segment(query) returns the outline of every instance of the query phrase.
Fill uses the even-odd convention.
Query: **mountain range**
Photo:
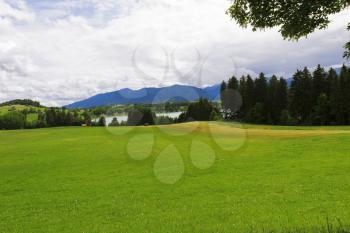
[[[174,102],[189,101],[195,101],[202,97],[212,101],[218,100],[221,97],[219,96],[220,90],[220,85],[216,85],[204,88],[200,88],[192,86],[180,85],[173,85],[173,86],[157,88],[144,88],[137,90],[132,90],[128,88],[112,92],[100,94],[91,97],[87,99],[70,104],[65,106],[67,108],[88,108],[100,106],[116,105],[127,104],[157,104],[166,102],[170,101]]]
[[[88,108],[100,106],[118,105],[127,104],[157,104],[166,102],[170,101],[174,102],[187,101],[196,101],[201,97],[206,98],[211,101],[219,100],[220,96],[220,84],[203,88],[191,86],[183,85],[175,85],[166,87],[156,88],[143,88],[138,90],[134,90],[127,88],[112,92],[105,93],[96,95],[84,100],[79,101],[65,106],[63,106],[70,109],[73,108]],[[293,78],[287,78],[288,85],[292,84],[291,83]],[[339,75],[341,68],[334,69]]]

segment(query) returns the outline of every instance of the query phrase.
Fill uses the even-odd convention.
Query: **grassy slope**
[[[31,108],[36,109],[45,109],[43,108],[29,106],[19,105],[9,105],[7,106],[0,106],[0,112],[1,114],[6,113],[7,113],[9,109],[14,108],[17,110],[21,111],[22,110]]]
[[[7,114],[10,109],[14,108],[18,111],[23,111],[21,110],[32,108],[38,110],[44,110],[45,108],[34,107],[30,106],[18,105],[13,105],[9,106],[0,106],[0,115]],[[27,120],[28,122],[32,122],[38,119],[38,114],[36,113],[32,113],[27,115]]]
[[[283,231],[296,228],[307,229],[325,224],[327,218],[334,223],[338,217],[345,225],[350,223],[350,128],[321,128],[310,130],[303,128],[282,128],[264,129],[260,127],[247,126],[247,140],[242,148],[233,152],[222,150],[222,146],[238,143],[236,126],[219,123],[210,125],[214,132],[215,144],[207,125],[203,124],[193,133],[180,137],[170,136],[164,132],[181,133],[194,125],[188,124],[158,128],[142,127],[136,129],[122,128],[107,130],[103,128],[64,128],[0,132],[0,232],[233,232],[238,231],[245,232],[259,229]],[[152,167],[160,152],[172,143],[178,148],[186,164],[184,177],[175,185],[164,185],[155,178]],[[189,156],[189,150],[192,140],[203,141],[215,149],[217,158],[214,167],[203,171],[192,166]],[[136,137],[142,133],[151,133],[155,135],[155,143],[151,157],[144,161],[134,161],[126,153],[128,141],[134,137],[133,143],[141,148],[147,147],[147,142]],[[205,156],[208,150],[203,150],[201,155]]]

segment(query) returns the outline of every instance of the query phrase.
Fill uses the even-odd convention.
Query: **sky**
[[[344,45],[350,38],[350,32],[345,29],[349,21],[350,10],[346,10],[331,17],[332,22],[326,30],[318,31],[296,42],[283,40],[277,28],[253,33],[250,28],[242,30],[225,12],[232,1],[224,0],[91,0],[0,0],[0,102],[21,98],[35,99],[48,106],[60,106],[101,93],[127,88],[159,87],[177,84],[194,85],[200,87],[217,84],[233,75],[240,76],[246,74],[256,75],[261,72],[287,77],[305,66],[312,68],[320,64],[327,67],[340,65],[347,62],[343,58]]]

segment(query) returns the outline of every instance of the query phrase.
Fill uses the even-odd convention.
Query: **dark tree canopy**
[[[350,0],[295,0],[291,1],[285,0],[235,0],[227,12],[231,17],[237,21],[239,25],[243,27],[252,26],[254,31],[259,29],[263,29],[275,27],[280,27],[280,32],[285,39],[292,39],[296,40],[300,38],[308,35],[318,29],[325,29],[330,22],[329,16],[345,9],[350,5]],[[350,42],[345,45],[346,49],[344,56],[350,59]],[[350,23],[348,29],[350,31]]]
[[[327,71],[320,65],[311,73],[307,67],[302,70],[298,70],[294,75],[292,79],[287,82],[285,79],[274,76],[267,78],[262,74],[254,80],[249,76],[240,78],[238,89],[242,97],[243,103],[242,107],[237,110],[236,114],[232,114],[234,120],[240,120],[251,123],[268,124],[297,125],[350,125],[350,68],[344,65],[338,72],[333,69]],[[222,112],[224,112],[228,99],[221,99]],[[233,100],[236,96],[230,96]],[[232,118],[225,118],[230,120]]]
[[[142,107],[135,109],[131,110],[128,114],[127,125],[130,126],[152,125],[154,125],[155,124],[154,119],[156,118],[155,113],[152,112],[150,108],[143,108]]]
[[[15,99],[17,100],[12,100],[7,102],[1,103],[0,106],[15,105],[20,105],[36,107],[43,107],[40,103],[40,102],[35,101],[28,99]]]

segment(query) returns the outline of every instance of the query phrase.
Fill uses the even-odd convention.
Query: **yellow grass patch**
[[[311,129],[305,129],[305,127],[286,127],[270,126],[270,128],[256,128],[252,125],[247,125],[236,123],[207,122],[192,122],[190,123],[178,124],[174,125],[164,126],[160,126],[160,128],[174,132],[181,133],[189,133],[194,131],[198,133],[209,134],[215,137],[224,137],[237,138],[245,136],[249,138],[254,137],[265,137],[292,138],[301,137],[322,136],[327,135],[346,134],[350,134],[350,130],[345,126],[343,130],[341,127],[331,128],[333,127],[319,127]]]

